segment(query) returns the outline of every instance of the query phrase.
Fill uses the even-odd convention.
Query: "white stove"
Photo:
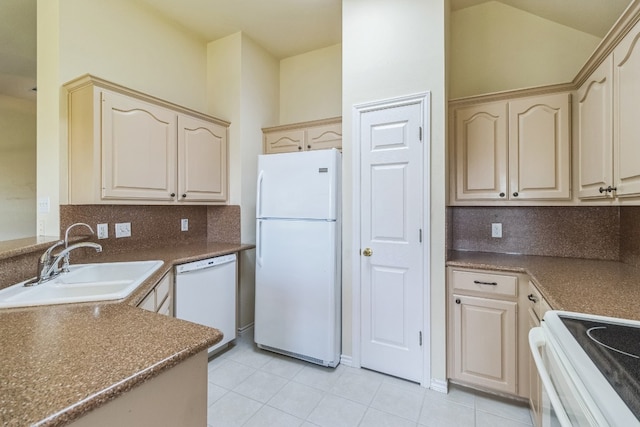
[[[529,340],[534,359],[544,386],[543,401],[543,426],[559,425],[563,427],[574,426],[640,426],[640,322],[615,318],[560,311],[548,311],[540,327],[530,330]]]

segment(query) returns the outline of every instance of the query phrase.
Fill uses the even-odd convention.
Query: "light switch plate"
[[[131,224],[129,223],[116,223],[115,226],[115,234],[116,238],[126,237],[130,237],[131,235]]]
[[[491,224],[492,236],[494,238],[502,238],[502,223],[493,223]]]
[[[181,231],[188,231],[188,219],[181,219]]]
[[[37,205],[38,213],[49,213],[50,211],[50,198],[45,196],[46,197],[39,197],[37,200]]]

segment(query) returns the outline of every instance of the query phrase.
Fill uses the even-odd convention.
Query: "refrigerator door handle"
[[[261,267],[262,265],[262,246],[261,242],[262,238],[261,239],[262,231],[262,220],[258,220],[257,222],[256,239],[256,262],[257,266]]]
[[[258,175],[257,182],[257,194],[256,211],[256,215],[259,219],[262,216],[261,213],[262,188],[262,184],[264,176],[264,171],[260,170]]]

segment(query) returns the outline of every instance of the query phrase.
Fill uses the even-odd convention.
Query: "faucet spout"
[[[51,262],[51,253],[53,249],[64,244],[64,241],[60,241],[49,248],[41,258],[41,262],[39,262],[39,276],[36,284],[40,284],[52,279],[60,274],[62,270],[59,267],[59,263],[72,251],[79,248],[93,248],[98,252],[102,252],[102,246],[96,243],[90,242],[80,242],[67,247],[58,253]]]

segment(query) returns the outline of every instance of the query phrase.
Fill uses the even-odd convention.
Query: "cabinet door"
[[[516,332],[517,328],[517,303],[515,302],[473,297],[454,294],[452,303],[453,319],[453,377],[460,380],[495,390],[515,394],[517,382],[516,366],[517,350]]]
[[[614,175],[616,195],[620,197],[640,195],[640,139],[640,78],[640,46],[637,42],[640,38],[640,26],[636,26],[623,39],[613,52],[614,63]]]
[[[612,122],[613,59],[610,55],[594,72],[577,91],[577,127],[576,131],[578,142],[578,195],[581,199],[613,196],[609,193],[598,190],[613,185],[613,145]]]
[[[509,190],[511,199],[570,199],[570,94],[564,93],[525,98],[509,102]]]
[[[271,154],[289,152],[302,151],[304,144],[304,130],[296,129],[297,130],[280,131],[264,134],[264,150],[265,154]]]
[[[178,200],[182,202],[194,202],[227,201],[227,127],[192,117],[180,115],[178,129]]]
[[[101,137],[102,147],[102,199],[112,199],[172,200],[175,192],[176,168],[176,113],[120,94],[104,91],[101,94],[102,107],[101,111],[102,121]]]
[[[335,148],[340,149],[342,148],[342,127],[341,122],[337,124],[333,124],[314,127],[308,129],[306,135],[306,143],[305,150],[315,150]]]
[[[455,165],[456,173],[455,177],[456,195],[456,200],[497,200],[506,199],[507,187],[507,104],[503,102],[485,104],[457,109],[455,113]]]

